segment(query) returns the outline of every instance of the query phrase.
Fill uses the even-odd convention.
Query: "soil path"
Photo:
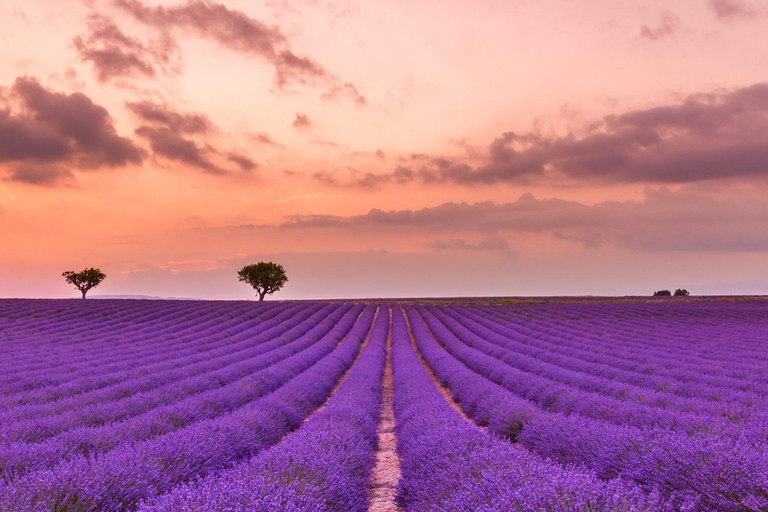
[[[369,492],[370,499],[369,512],[398,512],[402,510],[397,505],[395,499],[398,481],[400,477],[400,464],[399,457],[396,451],[395,421],[393,409],[393,376],[391,356],[391,320],[390,322],[390,334],[387,341],[387,356],[382,385],[382,400],[380,421],[378,427],[378,447],[376,453],[376,464],[373,472],[371,486]]]

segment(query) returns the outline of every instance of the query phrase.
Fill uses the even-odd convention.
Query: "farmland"
[[[233,511],[658,511],[768,511],[768,302],[761,300],[604,300],[351,302],[263,302],[103,300],[8,300],[0,301],[0,511],[112,512]]]

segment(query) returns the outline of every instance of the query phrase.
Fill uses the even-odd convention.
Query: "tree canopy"
[[[653,296],[671,296],[672,294],[670,291],[665,289],[666,290],[660,290],[653,293]]]
[[[82,299],[86,299],[86,293],[92,288],[100,284],[107,276],[99,268],[87,268],[79,272],[71,271],[65,271],[62,275],[68,283],[73,284],[76,288],[82,292]]]
[[[252,286],[257,293],[260,301],[263,301],[265,296],[281,289],[288,280],[284,269],[282,265],[272,262],[259,262],[259,263],[247,265],[238,271],[239,281],[247,283]]]
[[[685,289],[676,289],[674,293],[674,296],[689,296],[689,292]]]

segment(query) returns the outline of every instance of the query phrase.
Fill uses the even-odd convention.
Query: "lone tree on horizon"
[[[86,299],[86,293],[92,288],[100,284],[107,276],[99,268],[87,268],[79,272],[71,271],[67,271],[62,274],[68,283],[73,284],[76,288],[82,292],[82,299]]]
[[[238,271],[239,281],[247,283],[252,286],[259,296],[259,301],[263,301],[266,294],[270,294],[281,289],[288,280],[284,269],[282,265],[271,262],[259,262],[259,263],[247,265]]]

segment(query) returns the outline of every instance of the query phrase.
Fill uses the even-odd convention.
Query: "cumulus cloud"
[[[276,229],[333,229],[354,232],[366,230],[462,233],[486,233],[486,242],[473,244],[457,238],[432,245],[437,250],[475,250],[500,248],[498,237],[515,233],[539,233],[589,246],[611,244],[639,250],[724,251],[768,251],[768,232],[764,228],[768,219],[768,194],[759,187],[746,191],[741,189],[709,191],[686,187],[676,192],[663,187],[658,189],[645,189],[642,201],[607,201],[593,205],[553,198],[541,200],[527,193],[514,202],[498,204],[490,201],[474,203],[450,203],[414,210],[390,210],[372,209],[368,213],[349,217],[329,215],[291,215]]]
[[[18,77],[11,88],[9,97],[0,113],[0,163],[19,164],[7,179],[33,184],[51,184],[71,174],[69,169],[75,166],[82,170],[119,167],[141,163],[144,156],[142,150],[131,140],[117,134],[111,117],[105,108],[96,104],[88,97],[81,93],[68,94],[55,92],[45,88],[35,78]],[[14,111],[9,101],[15,101],[18,108]]]
[[[166,72],[179,72],[179,50],[174,40],[166,34],[146,44],[137,38],[126,35],[112,19],[98,14],[92,14],[88,21],[88,35],[75,37],[73,43],[81,60],[91,62],[98,80],[102,82],[117,78],[143,76],[152,78],[156,76],[159,70]]]
[[[417,180],[427,183],[456,183],[466,185],[488,185],[500,183],[523,184],[557,182],[600,184],[634,183],[679,184],[728,179],[754,180],[768,178],[768,82],[724,92],[691,95],[675,104],[605,116],[601,121],[579,133],[572,133],[562,136],[546,136],[539,133],[507,132],[492,140],[478,166],[458,159],[415,154],[391,172],[365,176],[315,175],[317,179],[334,185],[373,186],[384,183]]]
[[[343,81],[308,56],[298,55],[292,51],[288,40],[278,27],[266,24],[247,15],[241,11],[231,9],[219,3],[203,0],[191,0],[178,6],[149,6],[138,0],[115,0],[115,5],[132,15],[136,20],[170,34],[173,29],[180,29],[204,38],[215,41],[225,48],[239,53],[256,56],[271,64],[275,71],[275,84],[278,89],[285,89],[288,85],[299,84],[320,85],[327,89],[323,96],[330,99],[346,97],[362,105],[367,101],[354,84]]]

